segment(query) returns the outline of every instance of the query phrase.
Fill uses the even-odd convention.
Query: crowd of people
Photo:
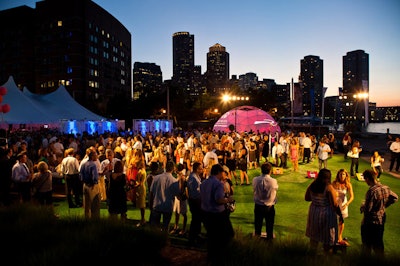
[[[308,133],[284,133],[273,135],[254,133],[226,133],[209,131],[205,132],[194,131],[172,134],[120,135],[114,134],[73,136],[50,131],[42,132],[38,131],[12,135],[0,159],[0,170],[3,174],[0,198],[2,205],[11,205],[11,190],[16,189],[20,202],[30,202],[32,195],[43,205],[52,206],[52,178],[65,178],[68,204],[70,208],[83,207],[86,219],[99,219],[101,202],[106,201],[110,218],[127,220],[128,202],[140,210],[141,218],[137,226],[142,226],[148,223],[170,233],[186,234],[188,205],[192,216],[189,228],[189,245],[196,245],[201,239],[200,233],[203,224],[207,231],[209,254],[212,259],[218,259],[218,248],[223,248],[235,236],[229,217],[233,202],[233,186],[252,185],[254,196],[254,223],[256,236],[261,236],[263,221],[266,221],[266,239],[272,240],[278,184],[271,175],[273,167],[288,168],[288,161],[292,162],[292,171],[297,172],[299,163],[307,164],[318,159],[319,171],[318,176],[307,189],[305,199],[311,202],[306,231],[313,248],[321,241],[327,251],[335,245],[350,245],[343,236],[344,219],[348,217],[348,207],[354,198],[350,177],[358,173],[358,160],[361,149],[359,142],[351,140],[350,134],[345,134],[342,140],[345,159],[351,158],[350,172],[342,169],[337,173],[335,181],[331,182],[331,173],[328,167],[328,160],[337,148],[337,141],[332,133],[319,139]],[[371,157],[371,171],[364,172],[364,177],[370,187],[363,210],[364,216],[363,243],[380,251],[383,247],[375,245],[383,234],[384,219],[370,221],[375,214],[384,215],[384,208],[397,201],[397,195],[378,182],[382,169],[381,164],[383,160],[376,150]],[[247,170],[261,168],[261,175],[251,180]],[[373,235],[366,230],[378,224],[382,235]],[[399,141],[397,137],[390,148],[393,153],[400,151]],[[381,197],[384,205],[378,206],[372,202]],[[383,187],[388,193],[377,192],[377,186]],[[146,221],[146,205],[150,210],[149,221]],[[183,216],[183,228],[179,230],[179,218]],[[171,231],[170,222],[175,213],[175,222]]]

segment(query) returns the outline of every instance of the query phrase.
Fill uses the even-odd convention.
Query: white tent
[[[47,112],[57,121],[62,120],[90,120],[94,121],[101,120],[105,120],[105,118],[94,113],[77,103],[67,91],[64,86],[60,86],[57,90],[51,93],[43,95],[35,94],[32,93],[26,88],[23,89],[23,94],[33,101],[35,105],[45,107]]]
[[[2,123],[11,124],[29,124],[46,123],[50,123],[54,122],[51,118],[42,108],[37,106],[26,96],[22,93],[16,85],[13,78],[11,76],[8,81],[1,87],[6,87],[7,93],[3,97],[2,104],[10,104],[10,111],[7,113],[2,113]]]
[[[105,131],[117,131],[117,121],[107,121],[107,119],[90,111],[75,101],[67,91],[64,86],[60,86],[57,90],[51,93],[42,95],[32,93],[25,87],[22,92],[16,85],[12,76],[8,80],[2,87],[6,88],[7,92],[3,97],[2,104],[10,104],[10,111],[6,113],[1,113],[2,117],[2,127],[10,125],[52,125],[65,131],[79,133],[86,130],[93,131],[94,130],[102,133]],[[73,130],[69,127],[75,125]],[[70,125],[67,128],[66,124]]]

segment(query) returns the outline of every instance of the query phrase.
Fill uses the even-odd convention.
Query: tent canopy
[[[65,88],[64,86],[60,86],[57,90],[51,93],[43,95],[33,94],[26,88],[23,89],[23,93],[27,96],[38,106],[45,106],[47,111],[55,115],[54,119],[61,120],[93,120],[91,121],[105,120],[105,118],[98,115],[85,108],[75,101]]]
[[[214,124],[213,130],[217,131],[230,132],[229,126],[232,124],[236,132],[255,132],[275,134],[276,132],[280,133],[281,129],[275,120],[266,112],[260,109],[253,106],[240,106],[230,110],[222,115],[218,121]]]
[[[76,102],[69,94],[63,86],[60,86],[55,92],[43,95],[35,94],[31,93],[28,89],[24,88],[23,93],[15,84],[13,77],[10,77],[8,81],[2,86],[6,88],[7,92],[3,97],[2,104],[10,104],[10,111],[6,113],[2,113],[2,122],[8,124],[43,124],[58,123],[63,120],[86,120],[97,121],[106,120],[106,118],[93,113]]]

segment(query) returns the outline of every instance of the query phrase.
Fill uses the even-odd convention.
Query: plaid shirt
[[[378,224],[383,225],[385,222],[385,209],[398,200],[398,196],[393,192],[391,191],[389,187],[378,183],[369,188],[366,194],[365,200],[364,217],[363,224]]]

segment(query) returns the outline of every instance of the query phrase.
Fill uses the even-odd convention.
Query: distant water
[[[400,134],[400,122],[385,122],[383,123],[371,123],[367,126],[366,131],[370,133],[386,133],[387,131],[387,129],[389,129],[389,133],[394,134]]]

